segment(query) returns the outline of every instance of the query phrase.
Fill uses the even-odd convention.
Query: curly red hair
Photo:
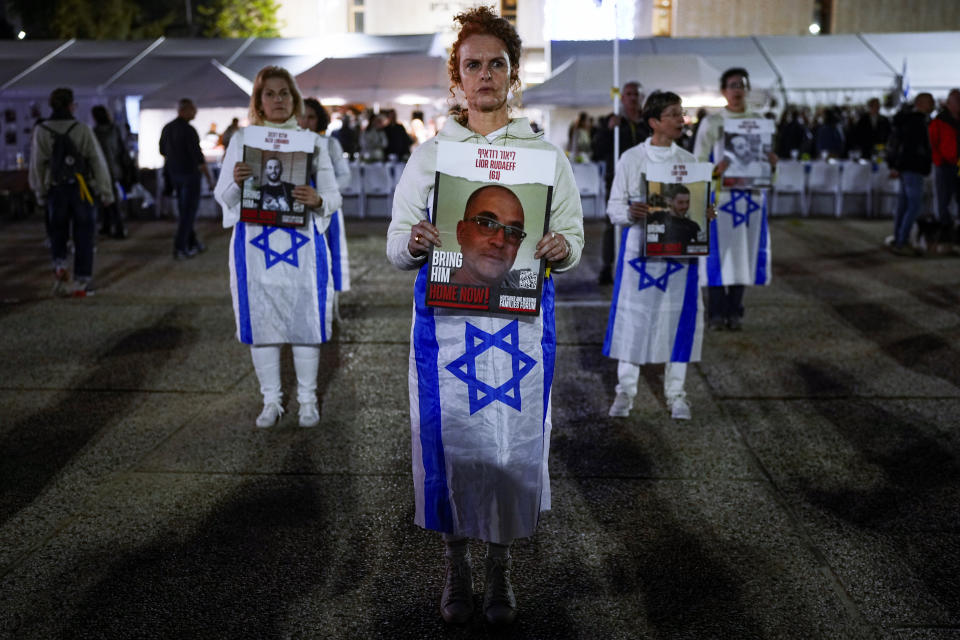
[[[474,35],[491,35],[501,40],[505,45],[511,69],[510,87],[516,97],[520,95],[519,65],[522,52],[522,43],[515,27],[507,20],[497,15],[490,6],[478,6],[456,15],[453,21],[460,24],[458,35],[452,46],[447,64],[450,81],[450,93],[453,98],[455,88],[461,85],[459,49],[464,40]],[[465,108],[460,116],[465,119]]]

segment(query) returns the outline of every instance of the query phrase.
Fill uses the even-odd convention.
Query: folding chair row
[[[606,198],[603,174],[603,165],[599,163],[579,163],[573,162],[572,167],[574,176],[580,196],[582,205],[584,218],[602,218],[606,216],[605,206]]]
[[[791,160],[781,160],[777,165],[772,192],[771,210],[775,214],[799,213],[804,216],[815,214],[840,216],[851,209],[850,204],[854,198],[861,198],[863,202],[862,212],[869,217],[875,215],[873,200],[875,192],[890,188],[883,182],[879,167],[875,165],[853,161],[841,162],[820,161],[809,163]],[[799,207],[787,209],[784,205],[784,200],[791,196],[798,200]]]
[[[404,162],[378,163],[366,163],[350,162],[351,178],[350,184],[340,192],[343,199],[342,211],[346,217],[361,217],[388,218],[391,214],[394,191],[405,166]]]

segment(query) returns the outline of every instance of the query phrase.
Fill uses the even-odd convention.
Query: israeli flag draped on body
[[[772,273],[772,258],[768,216],[767,191],[762,189],[717,188],[715,206],[717,218],[710,223],[710,254],[701,261],[701,286],[762,285],[770,284]],[[723,119],[758,118],[757,114],[750,112],[740,114],[724,111],[707,117],[698,134],[694,152],[699,160],[715,162],[717,158],[723,157]]]
[[[318,228],[310,215],[305,228],[287,228],[238,222],[232,238],[230,256],[231,288],[239,340],[246,344],[319,344],[327,341],[331,335],[332,309],[332,280],[325,235]]]
[[[412,225],[430,216],[439,165],[437,148],[448,140],[518,150],[517,163],[523,162],[523,147],[549,151],[536,182],[555,185],[548,229],[569,238],[572,251],[559,270],[575,267],[582,247],[582,212],[571,169],[564,155],[531,129],[527,119],[513,119],[506,128],[485,138],[449,119],[437,137],[415,149],[397,187],[387,249],[391,262],[401,268],[421,268],[416,277],[409,363],[409,389],[416,524],[427,529],[499,543],[534,534],[540,512],[550,508],[548,459],[551,424],[550,399],[556,351],[554,320],[554,285],[550,276],[542,284],[539,315],[502,314],[426,305],[431,265],[410,255],[407,246]],[[524,229],[538,241],[542,228]],[[527,172],[517,182],[532,182]],[[444,238],[446,250],[453,245]]]
[[[424,306],[428,265],[423,267],[417,277],[409,370],[411,419],[414,430],[413,463],[416,511],[415,522],[425,528],[495,542],[504,542],[533,534],[541,511],[550,508],[547,462],[550,430],[549,403],[556,346],[553,331],[553,283],[547,279],[541,301],[541,317],[504,317],[488,315],[469,315]]]
[[[323,199],[320,209],[308,212],[304,226],[281,227],[240,221],[241,191],[232,180],[220,180],[215,194],[224,211],[223,226],[233,228],[229,253],[230,283],[238,340],[244,344],[258,345],[288,343],[297,344],[320,344],[331,338],[333,285],[329,247],[324,234],[332,213],[339,208],[341,202],[329,158],[319,136],[308,132],[296,132],[305,135],[309,133],[313,165],[313,180]],[[223,164],[231,167],[243,159],[245,129],[241,129],[232,137]],[[292,118],[282,129],[297,129]]]
[[[326,234],[330,252],[331,271],[333,280],[333,286],[336,291],[344,292],[350,290],[350,282],[349,259],[346,234],[344,226],[344,217],[342,211],[338,210],[332,216]]]
[[[636,364],[700,361],[703,332],[703,305],[701,301],[698,260],[694,258],[647,258],[640,254],[645,243],[643,223],[634,223],[628,216],[629,201],[642,198],[646,170],[652,163],[693,162],[693,157],[674,143],[669,147],[654,146],[648,140],[624,152],[618,164],[608,205],[608,215],[615,224],[623,225],[616,269],[614,291],[603,349],[606,356]]]
[[[772,259],[771,255],[766,190],[721,189],[716,192],[716,219],[710,223],[710,254],[701,259],[704,286],[756,285],[770,284]]]

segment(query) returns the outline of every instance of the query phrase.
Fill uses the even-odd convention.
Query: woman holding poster
[[[330,116],[325,107],[318,100],[306,97],[302,116],[297,120],[300,126],[319,135],[325,140],[338,185],[341,191],[349,187],[351,179],[351,172],[349,164],[343,156],[343,148],[338,140],[325,134],[330,122]],[[338,209],[331,217],[326,233],[328,243],[331,253],[331,269],[335,294],[335,319],[340,320],[337,312],[338,304],[336,296],[341,292],[350,290],[349,260],[343,213]]]
[[[703,318],[697,258],[645,257],[643,250],[650,227],[645,227],[646,218],[652,214],[652,197],[645,197],[647,181],[652,179],[657,169],[683,167],[683,174],[702,174],[689,176],[702,183],[710,179],[710,165],[695,162],[694,157],[675,143],[683,135],[684,113],[679,95],[655,90],[647,99],[643,109],[643,117],[653,134],[645,141],[623,153],[617,165],[607,209],[611,223],[624,226],[616,268],[613,297],[603,351],[604,355],[618,360],[616,397],[608,413],[614,417],[628,417],[637,392],[641,364],[664,363],[664,395],[673,419],[690,420],[691,413],[684,388],[687,363],[700,360],[703,334]],[[704,212],[708,220],[714,215],[712,209]],[[700,202],[701,212],[706,208],[705,196]]]
[[[299,424],[305,428],[318,425],[320,418],[317,406],[316,385],[319,360],[319,345],[330,338],[333,291],[328,248],[323,235],[332,214],[342,205],[325,139],[311,132],[299,130],[296,117],[302,113],[303,101],[291,74],[281,67],[269,66],[260,70],[254,83],[249,112],[251,126],[232,135],[214,195],[223,209],[223,227],[233,229],[229,262],[231,287],[238,339],[249,347],[263,398],[263,409],[255,423],[260,428],[275,426],[283,412],[280,370],[281,344],[291,343],[298,384]],[[306,221],[299,227],[283,222],[285,216],[270,210],[277,220],[274,225],[242,221],[245,215],[259,215],[273,183],[291,183],[289,208]]]
[[[771,278],[771,256],[766,193],[763,189],[743,188],[718,189],[716,193],[717,219],[710,225],[710,255],[702,260],[704,285],[708,287],[708,322],[711,329],[741,330],[743,311],[742,301],[746,285],[768,285]],[[704,126],[699,127],[694,148],[696,159],[715,163],[714,176],[721,179],[730,169],[733,159],[726,153],[725,140],[729,141],[730,150],[734,156],[738,147],[747,147],[747,138],[736,135],[725,136],[725,120],[732,124],[755,124],[758,130],[768,124],[759,114],[747,110],[746,97],[750,87],[747,70],[733,67],[722,74],[719,87],[727,103],[724,111],[707,116]],[[773,166],[776,162],[776,155],[769,148],[763,159]],[[753,122],[737,122],[747,118]],[[751,129],[740,125],[740,130]]]
[[[527,119],[509,117],[508,93],[519,88],[520,39],[514,27],[487,7],[478,7],[455,16],[461,27],[448,62],[452,94],[462,93],[467,109],[456,110],[436,137],[415,149],[397,186],[387,241],[387,257],[398,269],[419,270],[415,285],[409,373],[410,408],[417,525],[443,533],[447,571],[439,609],[446,622],[467,622],[474,608],[468,538],[486,541],[484,616],[491,623],[510,623],[516,615],[516,602],[510,582],[510,542],[534,534],[540,512],[551,507],[547,461],[551,425],[550,394],[555,362],[554,285],[549,276],[543,284],[538,315],[518,315],[429,306],[425,303],[431,266],[426,261],[433,248],[469,243],[466,233],[478,234],[499,245],[522,242],[524,234],[535,233],[535,258],[546,260],[554,273],[566,271],[578,264],[583,244],[582,209],[570,166],[563,152],[532,130]],[[438,170],[438,147],[448,143],[466,143],[485,147],[534,149],[551,153],[553,191],[546,233],[529,224],[521,231],[517,203],[501,192],[484,192],[460,211],[460,237],[443,236],[431,221]],[[513,255],[498,255],[497,263],[512,262]],[[475,204],[482,196],[495,204]]]

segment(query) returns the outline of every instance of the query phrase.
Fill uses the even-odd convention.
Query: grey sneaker
[[[608,412],[608,415],[612,417],[628,417],[633,404],[633,398],[624,393],[617,393],[615,399]]]
[[[727,320],[727,327],[732,331],[738,331],[742,330],[742,320],[740,316],[735,315],[731,316]]]
[[[275,426],[279,420],[280,416],[283,414],[283,410],[279,403],[271,402],[265,404],[261,413],[256,420],[256,426],[259,428],[269,428]]]
[[[298,418],[299,416],[299,427],[316,427],[320,422],[320,416],[316,402],[305,402],[300,404]]]
[[[486,568],[484,606],[484,615],[488,623],[495,625],[508,624],[513,622],[516,616],[516,601],[510,580],[511,564],[511,559],[492,558],[486,557]]]
[[[684,398],[676,398],[671,405],[671,417],[676,420],[690,420],[692,416],[690,407]]]
[[[460,624],[468,621],[472,615],[474,607],[472,577],[470,559],[469,555],[454,558],[446,557],[447,562],[444,587],[440,603],[440,611],[443,618],[447,623]]]

